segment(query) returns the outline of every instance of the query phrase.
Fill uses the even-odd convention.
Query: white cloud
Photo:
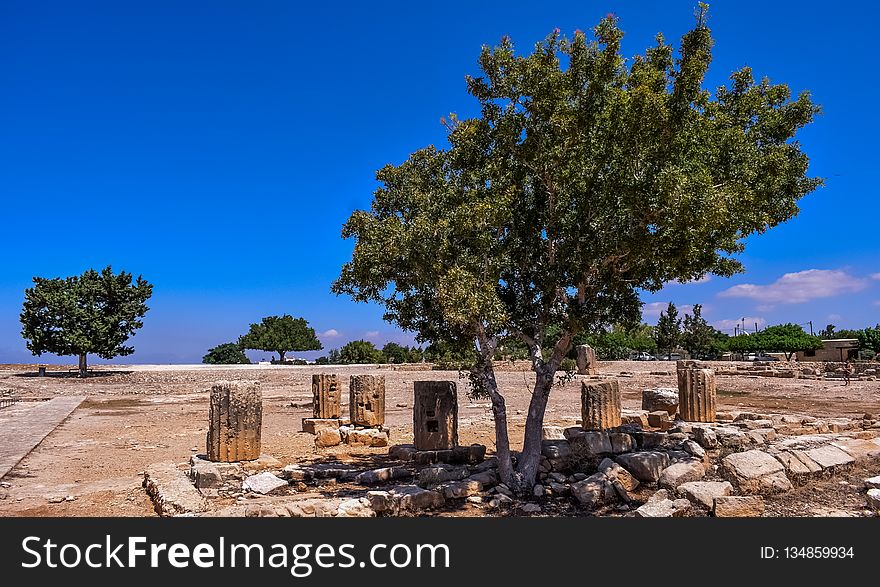
[[[320,334],[320,337],[325,338],[335,338],[340,336],[340,333],[335,329],[330,329]]]
[[[831,297],[847,293],[859,292],[867,286],[866,280],[848,274],[840,270],[830,270],[810,269],[804,271],[785,274],[773,283],[768,285],[744,284],[737,285],[719,293],[718,297],[737,297],[750,298],[766,302],[791,303],[801,303],[818,298]]]
[[[712,326],[721,331],[730,334],[737,327],[741,328],[745,323],[745,331],[753,331],[756,323],[757,323],[759,328],[763,327],[767,322],[765,318],[759,317],[746,316],[745,318],[719,320],[712,323]]]
[[[659,318],[661,312],[665,312],[667,310],[669,303],[667,302],[651,302],[643,305],[642,311],[643,317],[647,318],[651,317],[655,318]],[[694,306],[690,304],[685,304],[683,305],[675,305],[680,315],[685,314],[691,314]]]
[[[765,313],[773,311],[776,307],[773,305],[758,305],[756,308],[757,311]]]
[[[834,313],[833,314],[829,314],[826,318],[830,321],[838,321],[842,319],[842,315]]]
[[[880,280],[880,273],[875,273],[870,276],[870,278],[876,280]]]
[[[376,338],[380,335],[379,331],[366,331],[364,335],[366,339],[369,339]]]
[[[710,281],[712,277],[710,274],[707,274],[702,277],[695,280],[689,281],[672,280],[665,285],[684,285],[701,284],[706,283]]]

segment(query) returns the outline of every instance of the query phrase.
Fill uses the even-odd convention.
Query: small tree
[[[799,199],[822,183],[806,175],[809,160],[792,137],[818,113],[806,92],[793,101],[787,86],[755,81],[748,67],[732,73],[731,83],[712,94],[702,88],[713,44],[702,6],[696,27],[684,35],[678,57],[662,37],[642,55],[626,60],[619,51],[623,34],[612,16],[594,28],[595,42],[579,31],[569,40],[555,30],[527,56],[518,55],[507,37],[494,49],[485,46],[480,57],[481,76],[467,78],[468,90],[480,103],[479,117],[467,120],[449,117],[449,149],[426,148],[413,153],[404,163],[381,168],[371,210],[354,212],[343,229],[343,237],[356,239],[351,261],[344,266],[332,290],[384,305],[386,319],[434,344],[443,342],[470,356],[472,391],[490,398],[495,421],[496,453],[501,481],[522,491],[534,484],[540,463],[543,419],[555,378],[577,335],[640,319],[639,290],[657,291],[670,280],[691,281],[710,273],[729,277],[742,267],[732,256],[744,249],[745,238],[794,217]],[[527,412],[522,450],[514,470],[507,426],[506,401],[491,364],[499,341],[513,335],[526,344],[535,377]],[[558,336],[548,337],[550,328],[558,328]]]
[[[876,353],[880,354],[880,323],[874,327],[867,327],[859,331],[858,337],[860,348],[870,350]]]
[[[152,285],[139,276],[133,283],[132,275],[123,271],[116,275],[108,265],[100,272],[90,269],[79,276],[49,279],[33,277],[34,287],[25,290],[25,299],[21,315],[22,335],[27,341],[27,348],[37,357],[45,352],[61,355],[79,356],[79,377],[87,376],[87,354],[94,354],[106,359],[133,354],[134,348],[124,344],[143,324],[141,320],[148,310],[146,303],[152,292]]]
[[[691,314],[686,314],[683,320],[683,328],[681,336],[681,345],[689,354],[692,357],[709,355],[712,349],[716,339],[716,330],[711,326],[707,322],[701,315],[701,305],[696,303]]]
[[[678,311],[674,303],[670,302],[665,312],[661,312],[655,331],[655,335],[658,349],[667,351],[667,358],[671,358],[672,351],[678,347],[682,340],[681,333],[682,321],[678,315]]]
[[[342,364],[368,364],[383,363],[385,358],[380,350],[371,342],[363,340],[356,340],[348,343],[339,350],[338,362]]]
[[[245,349],[252,349],[275,352],[279,353],[279,361],[284,362],[286,352],[291,351],[302,351],[321,350],[323,347],[315,332],[304,318],[295,318],[286,314],[282,316],[272,316],[263,318],[260,323],[250,325],[249,332],[239,338],[239,345]]]
[[[828,324],[824,329],[816,334],[822,339],[831,339],[839,335],[835,334],[836,327],[832,324]]]
[[[251,362],[246,355],[243,348],[237,343],[224,343],[208,350],[207,354],[203,356],[202,362],[206,364],[250,364]]]

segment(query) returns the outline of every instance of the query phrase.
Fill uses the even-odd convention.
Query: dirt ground
[[[262,381],[263,397],[262,451],[286,464],[336,456],[344,460],[372,453],[384,454],[388,449],[352,449],[337,447],[316,452],[312,435],[300,432],[300,419],[311,416],[310,374],[323,371],[339,373],[343,382],[343,397],[347,400],[348,376],[360,372],[386,375],[386,420],[394,444],[412,442],[412,381],[430,379],[459,381],[459,443],[480,443],[494,449],[494,430],[488,400],[467,398],[467,381],[452,371],[413,371],[361,366],[124,366],[102,367],[91,378],[79,379],[65,369],[50,370],[46,377],[36,377],[35,366],[0,365],[0,389],[11,389],[23,401],[36,401],[61,395],[85,395],[89,398],[3,479],[0,489],[0,516],[155,516],[141,483],[144,468],[152,462],[186,462],[192,454],[204,453],[208,413],[208,391],[212,382],[223,379],[249,379]],[[880,412],[880,381],[854,381],[846,388],[840,381],[718,376],[718,411],[754,410],[828,417],[853,417]],[[619,377],[624,408],[640,408],[641,391],[648,387],[676,387],[674,362],[603,362],[602,373]],[[498,371],[499,383],[507,398],[511,439],[515,446],[521,442],[532,377],[529,371]],[[828,490],[799,496],[804,505],[768,504],[770,515],[816,515],[817,509],[834,510],[838,498],[844,508],[847,500],[838,495],[849,490],[838,481],[830,482]],[[576,379],[552,391],[545,424],[575,425],[580,413],[580,385]],[[53,503],[69,495],[74,499]]]

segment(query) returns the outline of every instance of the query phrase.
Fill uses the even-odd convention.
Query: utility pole
[[[757,335],[758,331],[758,324],[759,323],[755,322],[755,332]]]
[[[812,337],[813,334],[813,327],[811,319],[808,323],[809,323],[810,329],[810,333]]]

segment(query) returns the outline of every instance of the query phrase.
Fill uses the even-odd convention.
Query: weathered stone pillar
[[[597,375],[599,371],[595,351],[590,345],[577,345],[576,349],[577,353],[577,364],[578,374],[585,375]]]
[[[414,381],[414,398],[413,421],[414,442],[416,450],[448,450],[457,446],[457,391],[455,382],[447,381]]]
[[[385,414],[385,377],[373,375],[352,375],[350,379],[350,420],[352,425],[371,427],[376,427],[384,424]]]
[[[716,415],[716,386],[714,370],[709,369],[686,368],[677,370],[679,397],[678,411],[682,420],[690,422],[714,422]]]
[[[341,409],[340,406],[340,393],[338,376],[335,374],[313,374],[312,379],[313,405],[314,411],[314,418],[321,419],[335,419],[340,418]]]
[[[207,436],[207,456],[209,461],[232,462],[257,459],[260,455],[261,445],[262,405],[261,386],[260,381],[220,381],[212,386],[210,399],[209,426]]]
[[[598,383],[582,382],[581,398],[582,410],[582,427],[587,430],[604,430],[621,426],[621,403],[619,385],[617,379]]]

